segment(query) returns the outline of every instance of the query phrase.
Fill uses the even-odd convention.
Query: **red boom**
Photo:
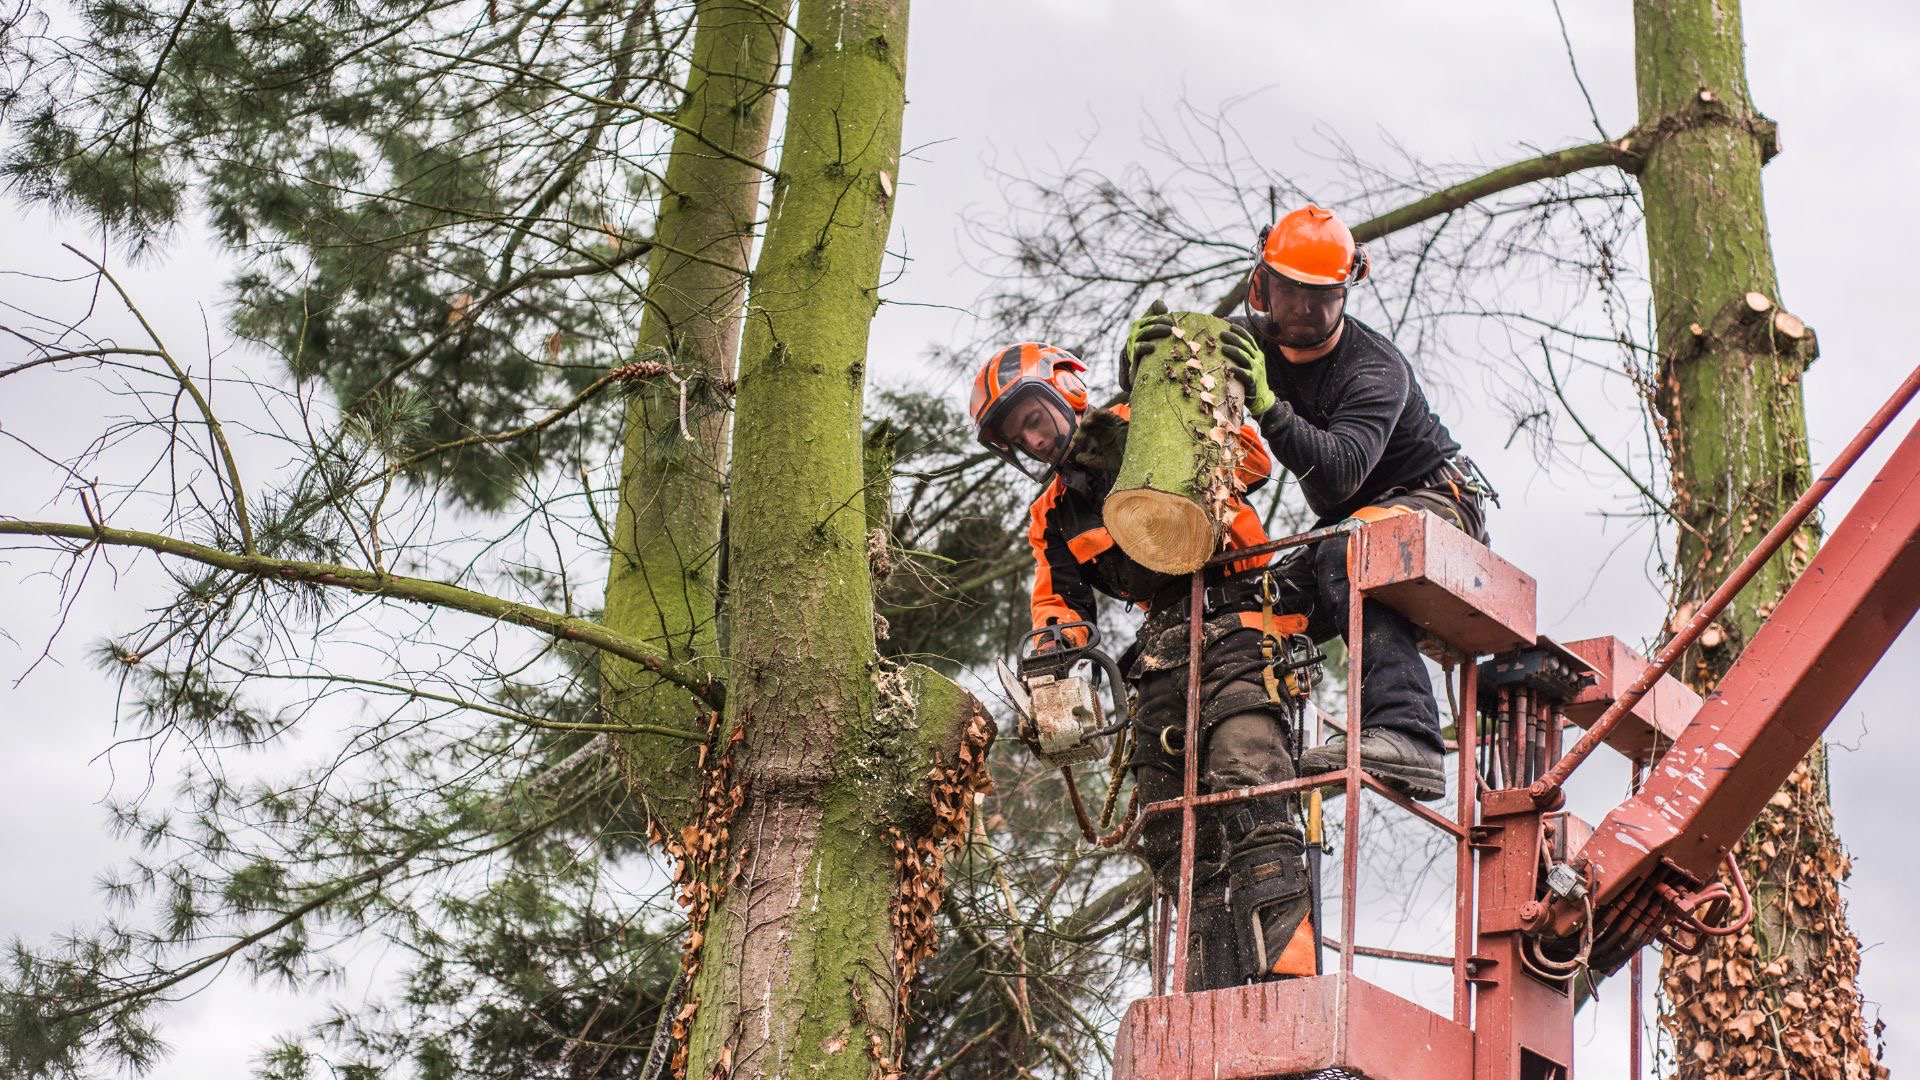
[[[1730,847],[1747,829],[1920,607],[1920,426],[1915,426],[1794,585],[1790,588],[1637,794],[1607,815],[1579,856],[1592,869],[1597,922],[1606,927],[1610,908],[1647,893],[1643,883],[1663,881],[1685,892],[1711,879]],[[1584,913],[1562,900],[1553,922],[1565,926]],[[1625,959],[1617,947],[1608,960]]]

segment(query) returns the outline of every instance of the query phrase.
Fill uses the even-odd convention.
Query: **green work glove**
[[[1231,325],[1219,334],[1220,350],[1228,362],[1230,373],[1241,382],[1246,391],[1248,415],[1256,418],[1264,415],[1275,404],[1276,396],[1268,384],[1265,359],[1257,344],[1246,330],[1236,325]]]
[[[1160,300],[1154,300],[1148,308],[1146,314],[1131,324],[1120,362],[1120,380],[1122,389],[1130,393],[1135,369],[1160,343],[1171,336],[1175,324],[1166,304]]]

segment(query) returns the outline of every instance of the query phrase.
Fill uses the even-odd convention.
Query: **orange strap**
[[[1307,626],[1307,618],[1301,614],[1277,614],[1273,618],[1272,634],[1282,636],[1305,633]],[[1263,632],[1267,631],[1266,617],[1261,611],[1246,611],[1239,614],[1240,621],[1245,628]]]

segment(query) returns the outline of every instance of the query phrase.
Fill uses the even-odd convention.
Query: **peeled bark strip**
[[[1817,346],[1802,320],[1782,311],[1761,190],[1761,166],[1778,146],[1772,124],[1755,111],[1746,85],[1740,15],[1735,0],[1637,0],[1635,7],[1640,131],[1651,134],[1641,174],[1660,351],[1658,409],[1668,444],[1676,513],[1682,520],[1675,581],[1676,626],[1743,556],[1810,480],[1801,377]],[[1872,1052],[1855,979],[1861,957],[1838,890],[1848,866],[1832,821],[1822,750],[1813,751],[1735,851],[1757,906],[1753,926],[1735,939],[1711,939],[1699,958],[1668,956],[1661,972],[1670,1009],[1662,1021],[1673,1039],[1679,1080],[1769,1076],[1869,1079],[1884,1074]],[[1819,535],[1808,527],[1765,567],[1677,671],[1704,694],[1718,681],[1779,596],[1810,560]]]
[[[1192,573],[1216,552],[1231,522],[1233,501],[1245,490],[1236,470],[1243,452],[1237,436],[1244,414],[1241,386],[1227,374],[1228,363],[1219,350],[1219,333],[1229,327],[1225,321],[1202,313],[1176,313],[1174,336],[1159,347],[1134,374],[1128,439],[1123,464],[1102,510],[1106,527],[1120,548],[1147,568],[1169,574]]]

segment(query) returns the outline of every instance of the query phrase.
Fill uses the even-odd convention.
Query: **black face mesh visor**
[[[1278,345],[1300,349],[1310,348],[1325,342],[1340,325],[1347,290],[1345,285],[1309,285],[1295,282],[1261,262],[1255,269],[1248,295],[1248,306],[1266,315],[1262,329],[1265,336]]]
[[[1036,477],[1060,464],[1076,426],[1076,419],[1071,408],[1053,387],[1038,381],[1027,381],[1015,386],[994,403],[982,417],[979,438],[982,444],[1029,475]],[[1027,461],[1038,463],[1041,473],[1029,468]]]

